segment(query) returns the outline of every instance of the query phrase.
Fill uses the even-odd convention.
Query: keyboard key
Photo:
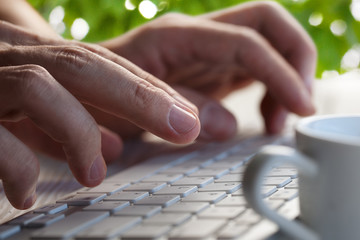
[[[142,180],[142,182],[165,182],[169,184],[171,184],[184,177],[184,175],[182,174],[172,174],[168,173],[170,174],[157,174]]]
[[[285,202],[285,200],[275,199],[267,199],[265,200],[266,204],[270,207],[269,208],[276,210],[283,206]]]
[[[133,227],[141,223],[142,219],[141,217],[118,217],[120,216],[112,217],[112,216],[103,220],[81,232],[77,234],[75,239],[108,239],[113,238],[123,233]]]
[[[46,216],[42,213],[37,213],[29,212],[15,218],[7,223],[7,224],[14,225],[18,225],[25,226],[34,221],[44,216]]]
[[[210,206],[209,203],[203,202],[177,202],[177,203],[167,208],[163,209],[163,212],[168,213],[190,213],[195,214],[200,212],[204,210]]]
[[[26,227],[37,228],[48,226],[64,218],[66,216],[62,213],[59,213],[55,214],[49,214],[42,217],[31,222]]]
[[[205,169],[200,169],[200,170],[193,173],[188,176],[191,177],[214,177],[212,178],[217,179],[229,173],[229,169],[223,168],[217,169],[207,168],[203,168]]]
[[[296,189],[282,189],[271,195],[270,199],[275,199],[289,201],[287,200],[291,200],[298,196],[298,190]]]
[[[170,233],[170,239],[172,240],[189,239],[204,239],[210,236],[219,230],[220,228],[226,224],[226,220],[214,219],[209,220],[207,219],[194,219],[175,229]]]
[[[163,225],[168,224],[176,226],[182,224],[191,218],[193,216],[189,213],[160,213],[162,214],[158,214],[144,221],[145,224],[152,224],[150,225],[156,224],[154,225],[158,224]]]
[[[55,214],[64,210],[68,207],[66,203],[54,203],[56,204],[52,204],[41,207],[34,210],[34,213],[54,214]]]
[[[273,169],[269,172],[267,176],[272,177],[288,177],[293,178],[291,179],[297,178],[298,174],[296,169],[285,168],[281,169],[282,168],[276,168],[278,169]]]
[[[181,174],[188,175],[198,170],[199,170],[199,166],[195,165],[187,164],[188,163],[184,163],[167,169],[162,172],[162,173],[173,174]]]
[[[77,212],[68,216],[62,220],[58,221],[51,225],[36,231],[32,234],[32,239],[62,239],[69,238],[73,236],[77,233],[109,216],[109,212],[91,212],[84,211],[82,212]]]
[[[5,239],[21,231],[19,230],[21,229],[19,225],[0,225],[0,239]]]
[[[84,211],[107,211],[111,213],[117,212],[118,211],[130,205],[131,204],[127,201],[102,201],[83,208]]]
[[[70,196],[64,199],[57,201],[57,203],[66,203],[70,206],[85,206],[93,204],[100,201],[106,197],[106,194],[75,194],[77,195]]]
[[[265,198],[271,196],[273,194],[277,191],[278,191],[278,188],[275,186],[263,186],[262,191],[263,197]]]
[[[159,238],[164,235],[168,233],[171,229],[170,226],[150,225],[149,226],[145,225],[140,225],[136,227],[121,235],[121,239],[124,240],[136,239],[137,240],[145,240],[149,239],[150,240]]]
[[[262,217],[255,212],[255,211],[251,209],[248,209],[244,212],[234,220],[237,223],[241,225],[246,225],[255,224],[261,221]]]
[[[209,218],[228,219],[233,219],[235,218],[243,212],[244,212],[246,208],[244,206],[240,207],[217,207],[219,206],[215,207],[208,208],[202,212],[197,216],[200,218]]]
[[[189,196],[181,200],[184,202],[203,202],[216,203],[227,196],[228,195],[224,192],[199,192],[191,194]]]
[[[139,182],[141,183],[136,183],[130,186],[123,190],[126,191],[145,191],[151,193],[153,193],[157,191],[168,185],[165,183],[157,182],[153,183]]]
[[[298,179],[292,179],[292,181],[284,187],[286,188],[284,189],[298,189],[299,187],[299,183]]]
[[[165,207],[172,205],[177,202],[180,201],[180,196],[176,195],[152,195],[136,202],[135,205],[155,205]]]
[[[243,189],[240,189],[231,194],[233,196],[244,196]]]
[[[242,206],[246,206],[247,204],[247,203],[246,199],[242,196],[229,196],[225,198],[217,203],[216,206],[228,207],[235,206],[241,207]]]
[[[291,182],[291,178],[289,177],[266,177],[263,184],[268,186],[269,185],[274,185],[279,188],[281,188],[285,186],[286,185]]]
[[[114,194],[103,199],[105,201],[128,201],[132,203],[136,202],[144,198],[145,197],[149,196],[149,193],[147,192],[118,192]]]
[[[238,183],[232,182],[234,183],[213,183],[208,185],[203,188],[201,188],[200,187],[199,192],[208,192],[221,191],[225,192],[229,194],[234,192],[239,189],[240,189],[241,185],[242,184]]]
[[[156,195],[178,195],[181,197],[185,197],[192,193],[197,191],[198,188],[195,186],[167,186],[155,193],[153,194]]]
[[[215,169],[225,168],[230,170],[234,170],[239,167],[243,165],[245,160],[244,158],[240,158],[237,156],[228,156],[226,158],[216,162],[208,166],[207,168],[217,168]]]
[[[128,183],[113,183],[105,182],[93,188],[84,188],[77,192],[81,194],[83,193],[87,194],[88,193],[102,194],[104,193],[108,195],[111,195],[126,188],[127,187],[131,185]]]
[[[240,175],[238,174],[228,174],[224,176],[223,176],[218,179],[215,180],[216,183],[227,182],[241,182],[242,180]]]
[[[238,238],[239,237],[248,230],[250,226],[248,225],[239,224],[233,223],[235,224],[228,225],[221,230],[219,234],[217,239],[221,240],[234,239]]]
[[[115,215],[112,216],[139,216],[144,218],[148,218],[158,213],[162,210],[161,206],[153,206],[135,205],[131,205],[133,206],[129,206],[113,214]]]
[[[194,185],[198,187],[199,188],[201,188],[213,182],[214,180],[214,178],[212,177],[186,177],[172,184],[174,186],[194,186]]]
[[[264,198],[269,196],[278,190],[276,186],[263,186],[262,189],[263,196]],[[245,195],[243,193],[243,189],[240,189],[235,192],[231,194],[233,195],[231,196],[241,196]]]
[[[246,165],[243,165],[230,171],[231,174],[239,174],[239,176],[243,175],[244,174],[246,169]]]

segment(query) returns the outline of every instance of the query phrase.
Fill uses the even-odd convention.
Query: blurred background
[[[197,15],[247,2],[243,0],[85,0],[28,0],[49,22],[57,32],[66,38],[80,40],[88,42],[97,42],[117,36],[150,20],[169,12],[179,12],[191,15]],[[360,61],[360,0],[276,0],[282,5],[299,21],[315,41],[319,54],[317,73],[317,78],[329,78],[345,72],[358,69]]]

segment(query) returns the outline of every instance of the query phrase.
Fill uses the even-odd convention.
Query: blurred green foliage
[[[324,70],[335,70],[343,72],[340,66],[341,59],[347,50],[348,50],[358,42],[360,38],[360,23],[354,19],[350,11],[351,0],[276,0],[281,4],[295,16],[313,38],[318,48],[319,56],[317,75],[319,78]],[[75,19],[80,17],[86,20],[90,27],[90,31],[83,40],[90,42],[95,42],[111,38],[119,35],[150,20],[144,18],[137,9],[129,10],[125,9],[125,0],[28,0],[47,20],[52,9],[57,6],[62,6],[65,10],[65,14],[64,21],[66,29],[63,35],[66,38],[71,38],[70,27]],[[168,12],[179,12],[192,15],[196,15],[232,6],[245,2],[245,0],[151,0],[159,9],[155,17],[160,16]],[[346,22],[347,26],[346,32],[341,36],[335,36],[330,30],[330,24],[336,19],[340,19]],[[317,26],[313,26],[309,24],[309,18],[313,12],[321,13],[323,18],[321,24]],[[138,6],[141,0],[130,0],[134,6]]]

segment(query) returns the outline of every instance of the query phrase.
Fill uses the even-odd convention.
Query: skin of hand
[[[260,106],[267,132],[271,134],[278,133],[282,130],[288,111],[304,116],[313,114],[315,110],[311,101],[311,88],[315,70],[317,55],[315,45],[299,23],[285,10],[278,4],[274,2],[267,2],[255,1],[227,9],[196,17],[191,17],[179,14],[167,14],[124,35],[102,43],[101,45],[126,58],[150,73],[174,87],[198,107],[200,119],[202,126],[200,137],[210,139],[225,139],[233,135],[236,129],[235,119],[217,101],[236,89],[246,86],[256,79],[266,85],[267,91]],[[93,115],[112,129],[118,132],[122,130],[113,123],[117,121],[93,111]]]
[[[0,20],[0,153],[0,174],[6,195],[13,206],[19,209],[24,209],[32,206],[36,198],[35,188],[39,172],[39,163],[31,148],[36,149],[54,156],[64,154],[72,172],[78,181],[85,186],[96,186],[102,181],[106,173],[106,166],[102,152],[109,155],[116,154],[111,148],[121,151],[122,142],[119,136],[105,128],[99,126],[83,105],[87,105],[130,122],[136,126],[175,143],[189,143],[196,139],[200,131],[200,124],[197,114],[197,108],[165,83],[151,76],[125,59],[101,47],[75,43],[58,38],[46,38]],[[55,141],[56,145],[51,144]]]
[[[254,80],[260,80],[267,86],[268,90],[262,101],[261,108],[267,132],[271,134],[278,133],[282,130],[288,110],[303,116],[311,114],[315,111],[310,98],[312,81],[316,65],[316,46],[295,19],[278,4],[274,2],[256,1],[197,17],[193,17],[177,14],[169,14],[147,24],[119,37],[101,44],[116,53],[128,59],[155,76],[168,83],[197,106],[200,111],[199,115],[202,127],[199,139],[218,140],[227,139],[235,134],[237,125],[234,117],[216,101],[236,89],[246,86]],[[52,38],[59,38],[52,29],[25,0],[0,0],[6,6],[0,9],[0,17]],[[124,138],[135,137],[142,133],[142,129],[127,121],[106,113],[90,106],[86,106],[87,110],[95,117],[96,121],[115,132]],[[24,20],[24,16],[32,17]]]
[[[12,95],[11,103],[0,115],[0,130],[7,144],[1,144],[4,155],[0,160],[0,178],[4,180],[6,194],[13,205],[18,208],[29,208],[36,199],[35,189],[39,168],[36,158],[30,149],[38,150],[59,158],[66,157],[77,179],[84,185],[91,186],[98,184],[103,179],[105,166],[101,159],[99,180],[89,181],[88,176],[95,152],[102,152],[106,160],[117,158],[121,151],[122,142],[119,136],[132,137],[139,134],[145,129],[173,142],[182,143],[193,141],[200,129],[198,114],[202,124],[200,138],[221,140],[232,136],[236,130],[235,118],[216,101],[235,89],[246,86],[256,79],[261,81],[269,88],[261,107],[268,133],[278,133],[282,127],[287,111],[291,111],[301,115],[308,115],[315,112],[310,100],[311,83],[315,68],[316,50],[311,40],[297,22],[277,4],[265,2],[255,2],[197,17],[192,17],[176,14],[166,15],[120,37],[103,43],[111,52],[99,46],[64,40],[53,34],[50,27],[44,32],[43,28],[31,29],[37,23],[27,21],[27,27],[39,34],[33,34],[1,22],[0,31],[8,33],[3,35],[1,50],[5,62],[0,63],[0,74],[19,80],[14,86],[3,89],[25,89],[33,92],[20,97],[22,90]],[[132,97],[124,90],[126,96],[113,96],[114,85],[129,87],[128,82],[134,82],[147,92],[158,94],[180,107],[190,120],[195,117],[195,126],[185,137],[155,129],[162,123],[154,120],[160,114],[154,108],[162,101],[152,98],[137,103],[150,101],[138,111],[132,112],[127,96]],[[22,180],[16,179],[9,173],[25,171],[24,165],[27,171]],[[22,16],[17,8],[14,22],[23,25]],[[42,115],[49,115],[51,121],[59,126],[49,125]],[[143,70],[115,54],[125,57],[148,72]],[[9,95],[4,94],[4,104],[10,101]],[[79,139],[86,139],[86,144],[77,144]],[[39,94],[43,99],[37,97],[37,89],[45,89]],[[127,106],[121,106],[119,99],[125,100]],[[142,91],[132,91],[138,95],[145,96]],[[107,127],[98,127],[92,117],[99,123]],[[33,106],[38,107],[44,105],[37,113]],[[176,92],[158,78],[170,84]],[[113,79],[116,74],[121,75],[120,79]],[[9,79],[2,84],[13,84]],[[51,103],[53,110],[47,105],[42,102]],[[30,184],[21,186],[25,181]],[[48,35],[48,39],[39,36]],[[188,98],[192,104],[181,96]],[[25,1],[15,0],[12,3]],[[72,71],[61,71],[66,68]],[[106,79],[106,83],[98,79]],[[61,111],[53,111],[59,107]]]

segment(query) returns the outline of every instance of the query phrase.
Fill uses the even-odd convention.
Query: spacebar
[[[77,212],[49,226],[44,228],[37,231],[32,234],[31,239],[65,239],[71,237],[77,233],[109,216],[109,212],[87,212]]]

